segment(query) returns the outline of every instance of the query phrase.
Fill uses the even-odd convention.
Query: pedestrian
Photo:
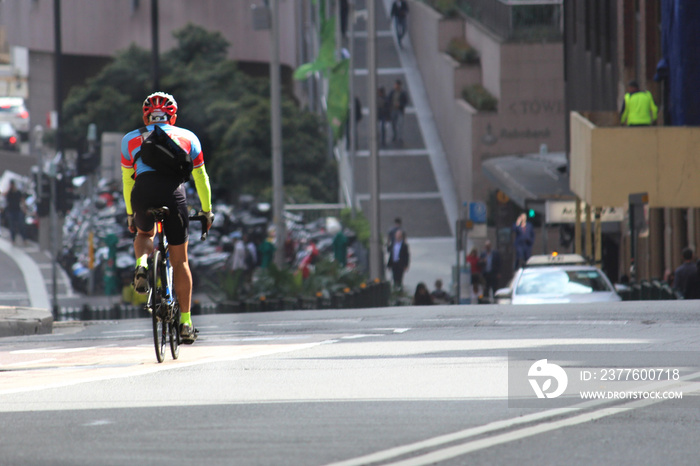
[[[230,269],[233,279],[234,287],[236,288],[235,292],[237,295],[239,287],[240,289],[246,280],[246,246],[241,232],[235,232],[231,235],[234,242],[233,251],[231,255]]]
[[[403,230],[402,224],[402,220],[399,216],[394,219],[394,225],[389,231],[387,235],[387,246],[388,252],[390,252],[395,240],[396,231]]]
[[[403,230],[397,229],[394,235],[394,239],[389,252],[389,258],[387,266],[392,272],[392,276],[395,289],[401,291],[403,288],[403,277],[406,271],[408,270],[410,262],[410,254],[408,245],[405,239]]]
[[[437,279],[434,284],[435,288],[431,293],[431,295],[434,304],[453,304],[452,298],[443,288],[443,283],[441,279]]]
[[[274,262],[274,256],[276,249],[275,243],[275,239],[270,233],[264,242],[259,245],[258,249],[260,260],[260,267],[264,269],[268,268],[270,264]]]
[[[8,191],[4,194],[6,202],[6,206],[4,211],[10,232],[12,244],[15,244],[17,236],[21,236],[23,245],[26,240],[25,231],[24,227],[25,221],[26,206],[24,193],[18,189],[14,180],[10,180]]]
[[[487,239],[484,244],[484,250],[480,256],[480,265],[485,282],[485,294],[492,298],[494,292],[497,290],[500,280],[500,270],[501,264],[499,251],[493,249],[491,241]]]
[[[387,97],[386,92],[384,87],[379,87],[377,98],[377,115],[379,128],[381,147],[386,145],[386,126],[390,119],[391,114],[390,103]]]
[[[478,297],[483,294],[484,283],[478,251],[474,246],[466,256],[465,260],[470,266],[471,278],[471,282],[473,295]]]
[[[515,233],[514,242],[515,253],[516,253],[514,269],[516,270],[519,268],[524,267],[525,263],[531,255],[535,234],[533,225],[527,221],[527,215],[523,212],[518,218],[516,222],[512,227],[512,231]]]
[[[333,239],[332,243],[334,254],[334,258],[338,265],[342,268],[346,267],[347,263],[348,237],[344,234],[342,225],[338,230]]]
[[[683,263],[675,269],[674,276],[673,288],[685,299],[696,299],[700,298],[700,290],[697,266],[694,260],[694,254],[691,248],[687,247],[682,250]]]
[[[403,136],[404,114],[408,99],[407,93],[402,87],[402,81],[398,79],[395,82],[394,87],[387,97],[390,107],[390,111],[392,131],[392,141],[400,144],[403,143]]]
[[[402,41],[407,29],[407,18],[409,11],[408,1],[404,0],[394,0],[391,7],[390,13],[390,17],[394,19],[395,31],[398,43],[400,48],[403,48]]]
[[[258,263],[257,248],[254,242],[250,236],[246,234],[247,235],[243,235],[243,240],[245,247],[246,282],[249,284],[252,283],[252,278],[256,267]]]
[[[637,82],[633,80],[628,83],[627,92],[624,97],[622,108],[620,112],[620,120],[623,125],[632,126],[649,126],[657,120],[658,110],[650,91],[641,91]]]
[[[417,285],[414,295],[413,301],[413,305],[430,305],[434,304],[432,297],[425,283],[421,282]]]

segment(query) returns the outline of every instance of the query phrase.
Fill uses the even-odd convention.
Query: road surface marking
[[[561,428],[580,424],[623,412],[652,405],[667,400],[661,399],[650,399],[636,401],[612,407],[604,406],[615,402],[608,400],[586,401],[570,407],[549,410],[491,423],[440,436],[343,461],[332,463],[326,466],[358,466],[381,461],[386,461],[423,450],[487,434],[501,430],[515,428],[522,425],[542,421],[540,424],[519,429],[490,437],[475,440],[394,463],[386,463],[396,466],[419,466],[433,464],[479,450]],[[683,377],[681,382],[662,383],[650,384],[649,387],[664,387],[669,389],[675,386],[688,386],[693,388],[687,392],[700,391],[700,386],[696,383],[684,382],[700,376],[700,371]],[[596,410],[563,419],[555,419],[585,409],[590,409],[600,407]]]

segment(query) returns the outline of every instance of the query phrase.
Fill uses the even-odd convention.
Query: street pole
[[[61,21],[61,0],[54,0],[54,69],[55,73],[54,80],[54,85],[56,113],[56,130],[55,134],[56,148],[57,155],[63,153],[62,126],[62,42],[61,38],[62,34]],[[52,274],[52,312],[54,319],[58,319],[57,280],[57,238],[60,234],[57,230],[58,226],[56,210],[56,178],[57,174],[56,165],[57,156],[52,163],[51,168],[50,226],[51,230]]]
[[[375,279],[380,279],[384,278],[383,269],[383,255],[380,231],[380,215],[379,158],[377,140],[377,108],[376,41],[376,29],[375,0],[367,0],[366,4],[367,12],[367,45],[368,79],[369,131],[369,147],[370,155],[369,159],[371,206],[370,213],[370,278]]]
[[[285,259],[284,245],[286,236],[284,216],[284,193],[283,178],[282,137],[280,75],[279,40],[279,16],[278,12],[279,0],[271,0],[271,49],[270,70],[271,92],[271,121],[272,143],[272,166],[273,188],[273,220],[276,230],[275,243],[276,247],[275,258],[275,264],[280,268],[284,267]]]
[[[349,182],[350,184],[350,196],[351,218],[356,218],[356,198],[354,172],[355,165],[356,143],[356,137],[357,129],[356,125],[357,119],[355,103],[354,68],[354,28],[355,0],[348,0],[348,13],[347,17],[348,21],[349,41],[349,91],[350,113],[350,141],[348,157],[348,163],[350,170]]]
[[[88,184],[87,191],[89,211],[88,218],[88,231],[89,237],[88,246],[90,250],[90,257],[94,258],[94,223],[93,219],[96,214],[95,209],[94,180],[94,174],[92,171],[86,175]],[[97,138],[97,129],[96,124],[92,123],[88,125],[87,139],[89,154],[95,154]],[[88,286],[88,295],[94,295],[95,285],[95,273],[93,260],[91,260],[89,265]]]
[[[159,91],[160,87],[159,49],[159,17],[158,0],[151,0],[151,23],[152,45],[152,55],[153,77],[153,81],[154,91]]]

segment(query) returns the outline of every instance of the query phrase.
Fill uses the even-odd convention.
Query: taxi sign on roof
[[[555,252],[547,255],[532,255],[527,261],[525,265],[526,267],[541,266],[564,265],[587,265],[585,258],[577,254],[559,254]]]

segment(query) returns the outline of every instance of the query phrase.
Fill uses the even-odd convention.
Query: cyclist
[[[145,131],[151,132],[157,124],[172,139],[188,152],[193,162],[193,177],[202,208],[200,213],[207,217],[207,230],[211,225],[214,216],[211,210],[211,191],[200,142],[196,135],[188,130],[174,126],[177,116],[178,106],[173,96],[163,92],[155,92],[147,97],[142,106],[145,128],[133,130],[124,136],[121,145],[121,161],[124,197],[128,219],[129,232],[136,233],[134,244],[136,267],[133,285],[136,293],[145,294],[149,291],[147,257],[153,249],[153,242],[155,234],[154,218],[146,211],[150,208],[166,206],[170,209],[170,214],[164,221],[164,231],[169,244],[170,261],[173,269],[173,282],[181,313],[180,324],[181,338],[186,342],[194,341],[197,332],[193,325],[190,312],[192,289],[192,278],[187,255],[189,221],[187,207],[185,187],[181,180],[160,173],[145,163],[139,156],[134,163],[134,157],[138,152],[146,135]]]

